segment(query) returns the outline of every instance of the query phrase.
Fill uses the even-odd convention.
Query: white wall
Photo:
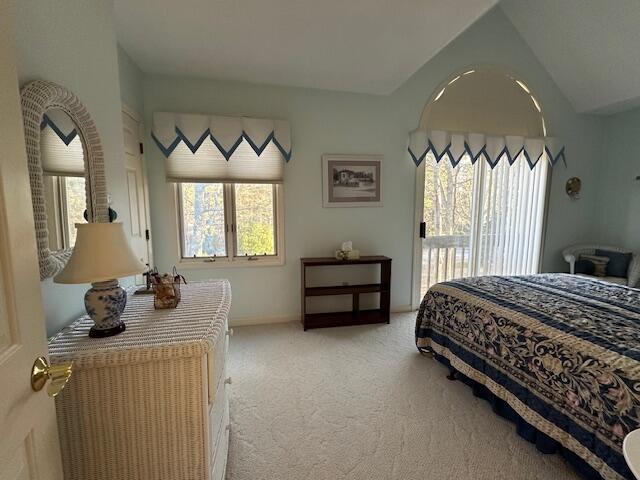
[[[119,82],[122,102],[142,116],[144,110],[143,101],[143,82],[144,74],[122,47],[118,44],[117,52],[117,56],[119,72]]]
[[[622,246],[640,253],[640,181],[635,179],[640,173],[640,108],[611,116],[605,118],[605,134],[599,180],[591,186],[601,198],[593,215],[598,231],[597,237],[600,242]]]
[[[53,81],[70,89],[83,101],[97,125],[104,148],[105,166],[108,190],[112,197],[112,207],[119,213],[119,220],[128,222],[128,214],[124,165],[122,124],[120,109],[120,90],[118,76],[117,49],[112,17],[112,3],[108,0],[60,0],[52,1],[30,0],[11,0],[12,23],[20,86],[37,79]],[[49,279],[41,283],[48,334],[54,333],[84,311],[83,297],[87,287],[82,285],[56,285]]]
[[[144,107],[147,127],[154,111],[165,111],[231,114],[290,119],[292,127],[294,159],[286,166],[284,189],[286,264],[281,267],[183,270],[189,279],[227,277],[231,281],[234,295],[232,318],[280,317],[293,318],[299,314],[299,257],[329,255],[344,239],[351,239],[362,254],[383,254],[392,257],[392,307],[401,308],[410,305],[412,261],[415,169],[406,152],[407,133],[417,126],[422,109],[437,86],[454,72],[468,66],[484,63],[497,64],[512,70],[525,79],[542,103],[550,133],[561,137],[566,145],[569,167],[559,166],[553,172],[543,269],[552,271],[565,269],[560,253],[565,246],[591,235],[593,210],[598,194],[594,188],[601,135],[601,122],[599,118],[577,115],[500,9],[494,9],[422,68],[391,96],[377,96],[162,76],[146,76],[144,83]],[[385,158],[382,172],[383,208],[322,208],[321,181],[321,157],[322,153],[382,153]],[[164,177],[163,156],[150,141],[147,153],[150,184],[152,231],[156,264],[163,270],[169,270],[176,261],[173,217],[167,206],[170,192]],[[573,202],[564,193],[564,182],[571,176],[582,177],[585,192],[580,201]]]
[[[289,118],[292,124],[294,159],[286,166],[285,189],[286,263],[283,267],[192,270],[185,273],[191,278],[228,277],[234,289],[233,318],[273,316],[291,318],[299,314],[299,257],[330,254],[341,241],[351,238],[363,254],[383,253],[393,258],[392,306],[400,309],[410,304],[415,168],[406,154],[407,133],[417,126],[423,106],[439,83],[461,68],[480,63],[493,63],[513,70],[528,82],[542,102],[551,133],[565,140],[570,168],[556,167],[552,180],[544,270],[564,269],[559,253],[564,246],[593,235],[593,211],[598,199],[597,176],[598,149],[602,140],[600,119],[577,115],[501,11],[495,8],[420,70],[391,96],[374,96],[193,79],[142,75],[122,50],[118,56],[110,1],[60,0],[52,3],[33,0],[11,1],[20,84],[39,78],[56,82],[73,90],[85,103],[96,122],[104,145],[108,188],[121,220],[128,221],[123,162],[120,96],[135,109],[143,109],[148,127],[152,112],[164,110]],[[322,153],[382,153],[385,157],[382,176],[383,208],[343,209],[322,209],[320,157]],[[169,269],[174,263],[171,213],[166,210],[167,194],[162,157],[156,148],[147,140],[155,260],[162,269]],[[55,285],[48,279],[42,287],[49,334],[54,332],[81,313],[84,286]],[[563,191],[565,179],[575,175],[583,178],[584,194],[579,202],[571,202]],[[140,101],[140,90],[144,89],[144,103]]]

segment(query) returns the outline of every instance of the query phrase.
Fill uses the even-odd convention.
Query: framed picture
[[[322,156],[323,170],[323,207],[371,207],[382,206],[381,187],[381,167],[382,155],[349,155],[327,154]]]

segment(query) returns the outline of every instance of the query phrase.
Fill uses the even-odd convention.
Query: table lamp
[[[87,313],[94,322],[94,326],[90,329],[89,336],[96,338],[112,336],[124,331],[126,327],[120,317],[125,308],[127,300],[126,292],[119,284],[117,279],[143,272],[146,268],[131,249],[125,235],[122,223],[76,223],[77,233],[76,241],[72,254],[63,270],[53,278],[55,283],[70,284],[92,283],[92,287],[85,293],[84,302]]]

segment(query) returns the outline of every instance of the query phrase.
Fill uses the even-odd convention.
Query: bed
[[[536,444],[544,452],[560,452],[586,477],[612,479],[633,478],[621,454],[624,435],[640,426],[640,290],[567,274],[541,274],[528,276],[488,276],[463,279],[436,284],[425,294],[416,321],[416,345],[421,352],[431,354],[451,368],[451,378],[456,377],[472,386],[477,394],[491,401],[496,412],[516,422],[520,434]]]

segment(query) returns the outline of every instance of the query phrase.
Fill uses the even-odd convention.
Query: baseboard
[[[410,304],[406,304],[408,305],[398,305],[391,308],[391,313],[406,313],[414,311],[414,310]]]
[[[252,326],[257,325],[276,324],[298,322],[300,321],[300,314],[296,315],[285,315],[263,316],[255,317],[233,318],[229,320],[229,326],[231,327]]]
[[[300,314],[291,314],[289,315],[284,315],[262,316],[255,317],[233,318],[229,320],[229,327],[236,327],[260,325],[300,322]],[[391,308],[391,313],[405,313],[412,312],[413,310],[410,305],[398,305]]]

